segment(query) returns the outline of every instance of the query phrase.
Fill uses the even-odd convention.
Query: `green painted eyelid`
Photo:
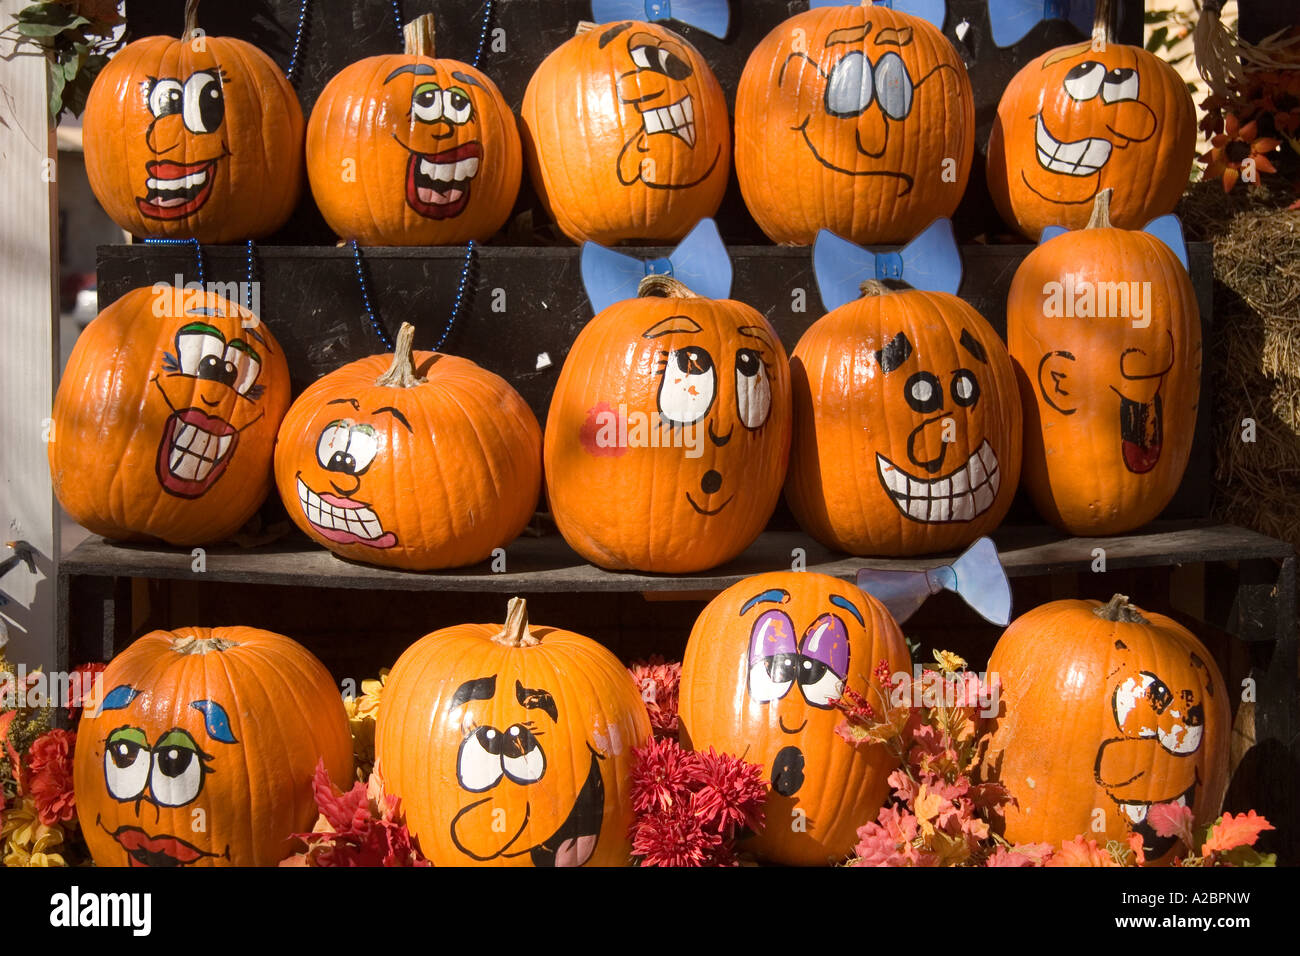
[[[155,749],[174,746],[182,747],[193,751],[198,752],[198,748],[192,737],[186,732],[182,730],[174,730],[161,737],[155,746]]]
[[[374,427],[367,424],[358,424],[353,426],[353,430],[372,436],[372,437],[377,435],[377,431]]]
[[[431,82],[426,82],[417,85],[414,89],[412,95],[413,97],[418,94],[425,91],[432,90],[441,92],[442,88],[438,84]]]
[[[185,324],[179,331],[177,335],[198,333],[214,335],[219,338],[225,341],[224,336],[220,330],[215,327],[205,323],[197,322]]]
[[[142,746],[147,746],[147,737],[142,729],[131,727],[121,728],[111,733],[108,739],[108,743],[127,741],[136,743]]]
[[[257,351],[242,339],[233,339],[228,344],[229,347],[235,348],[246,353],[260,365],[261,359]]]

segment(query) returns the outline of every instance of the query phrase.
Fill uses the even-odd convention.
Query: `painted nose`
[[[940,441],[938,456],[927,460],[922,458],[926,444],[924,437],[926,429],[942,422],[949,417],[944,411],[937,416],[926,420],[912,430],[908,437],[907,446],[909,460],[915,465],[922,468],[930,474],[937,473],[941,468],[950,442]]]
[[[701,490],[706,494],[710,495],[715,493],[721,488],[722,482],[722,476],[715,470],[709,470],[702,476],[701,483]]]
[[[1115,111],[1107,125],[1110,130],[1123,139],[1136,142],[1145,141],[1153,135],[1156,127],[1156,119],[1154,113],[1146,104],[1136,100],[1130,100],[1116,104]]]

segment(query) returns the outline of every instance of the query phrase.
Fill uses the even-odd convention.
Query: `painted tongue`
[[[1133,473],[1141,474],[1151,471],[1158,462],[1162,448],[1162,413],[1160,397],[1158,392],[1150,403],[1140,403],[1122,398],[1120,411],[1121,423],[1122,453],[1126,467]]]
[[[580,867],[592,856],[598,837],[594,835],[585,835],[564,840],[556,851],[554,865],[558,867]]]
[[[444,205],[454,203],[462,197],[463,190],[453,188],[445,192],[440,192],[434,189],[425,187],[417,187],[417,194],[421,202],[432,205]]]

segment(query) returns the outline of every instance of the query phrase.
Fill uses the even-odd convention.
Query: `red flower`
[[[71,720],[76,720],[87,699],[92,699],[92,693],[100,676],[106,669],[107,665],[103,663],[88,663],[79,666],[72,671],[64,704]]]
[[[698,867],[713,865],[720,859],[730,861],[732,857],[729,848],[720,854],[723,844],[722,836],[706,828],[687,802],[681,801],[668,810],[640,817],[632,828],[632,851],[643,866]]]
[[[764,822],[763,807],[767,794],[767,785],[763,778],[763,770],[759,765],[746,762],[730,754],[715,752],[711,746],[707,752],[697,752],[688,766],[688,777],[697,788],[691,798],[691,807],[706,828],[729,839],[738,828],[760,830]]]
[[[678,729],[678,712],[679,690],[682,666],[680,662],[666,662],[661,656],[653,655],[648,660],[634,662],[629,666],[629,670],[637,684],[651,720],[652,727],[657,737],[676,736]]]
[[[39,820],[46,825],[70,821],[75,818],[76,804],[73,788],[72,768],[76,734],[68,731],[56,729],[47,732],[34,741],[28,751],[29,788],[35,803]]]
[[[644,748],[634,749],[635,764],[631,776],[631,796],[634,812],[640,813],[653,810],[666,811],[689,802],[691,791],[691,754],[681,749],[673,739],[667,738],[661,740],[651,739]]]

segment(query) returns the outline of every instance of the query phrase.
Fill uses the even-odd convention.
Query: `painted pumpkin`
[[[1106,216],[1107,189],[1098,198],[1095,216],[1085,229],[1061,234],[1035,248],[1016,271],[1008,298],[1008,346],[1017,370],[1025,416],[1023,481],[1041,515],[1072,535],[1124,534],[1160,515],[1179,487],[1193,440],[1201,373],[1201,331],[1195,293],[1186,269],[1165,242],[1144,232],[1112,228]]]
[[[326,221],[338,235],[368,245],[442,245],[489,239],[507,220],[519,189],[522,165],[520,141],[513,114],[493,81],[472,65],[449,59],[435,59],[433,17],[430,13],[408,24],[405,53],[370,57],[349,65],[329,82],[317,100],[307,127],[308,172],[313,195]]]
[[[1018,803],[1005,811],[1004,836],[1013,843],[1067,841],[1081,834],[1102,844],[1141,834],[1148,863],[1166,862],[1177,849],[1177,837],[1159,837],[1147,817],[1152,806],[1177,803],[1192,809],[1197,829],[1217,818],[1227,784],[1231,716],[1225,683],[1210,654],[1196,637],[1170,618],[1140,610],[1118,594],[1108,603],[1068,599],[1040,606],[1015,620],[995,646],[987,669],[1001,679],[1001,703],[987,759],[986,775],[1005,784]]]
[[[988,143],[986,171],[990,193],[1005,222],[1035,241],[1046,226],[1057,225],[1078,230],[1088,222],[1094,197],[1107,187],[1114,190],[1110,214],[1116,227],[1137,230],[1152,219],[1172,211],[1187,184],[1195,152],[1196,124],[1194,104],[1182,78],[1161,58],[1138,47],[1108,41],[1106,28],[1108,3],[1098,3],[1098,22],[1092,41],[1051,50],[1028,63],[1011,80],[1001,98]]]
[[[565,541],[587,560],[605,568],[680,573],[709,569],[739,555],[763,530],[778,500],[790,443],[789,369],[784,349],[771,325],[755,310],[737,301],[698,299],[676,280],[652,276],[641,282],[642,297],[619,302],[602,311],[583,329],[568,353],[553,395],[545,436],[545,469],[550,507]],[[669,289],[669,298],[647,294],[662,287]]]
[[[466,359],[434,352],[412,352],[413,326],[402,325],[394,353],[357,360],[317,380],[296,401],[283,420],[275,451],[275,480],[292,521],[312,539],[345,558],[384,566],[418,570],[462,566],[478,562],[515,539],[534,514],[541,484],[541,433],[533,412],[507,382]]]
[[[286,221],[297,203],[303,176],[303,117],[295,90],[269,56],[246,41],[222,37],[184,39],[156,36],[133,41],[112,57],[96,78],[86,101],[83,124],[86,170],[91,188],[102,207],[119,226],[137,236],[187,238],[216,243],[259,238],[274,232]],[[197,1],[187,3],[184,37],[190,37],[197,21]]]
[[[793,352],[794,437],[786,486],[786,499],[803,529],[827,546],[858,555],[902,556],[960,549],[998,526],[1011,504],[1020,474],[1022,417],[1012,364],[1000,337],[970,305],[946,292],[891,291],[871,281],[864,284],[865,296],[828,313],[806,331]]]
[[[549,627],[529,627],[525,601],[513,598],[505,625],[455,625],[429,634],[403,653],[389,675],[376,729],[376,754],[392,792],[401,798],[406,819],[425,856],[438,866],[621,866],[630,861],[632,748],[644,745],[652,733],[645,706],[629,673],[609,651],[585,636]]]
[[[745,579],[714,598],[696,621],[685,652],[679,702],[682,741],[690,749],[718,748],[767,767],[771,788],[765,808],[766,824],[762,833],[747,842],[747,848],[772,862],[806,865],[841,861],[854,847],[857,828],[874,819],[888,792],[887,776],[898,763],[885,746],[856,747],[834,733],[842,716],[833,704],[847,687],[879,705],[885,692],[872,672],[885,660],[891,674],[910,670],[910,656],[897,624],[880,602],[848,583],[816,572],[774,572]]]
[[[544,60],[527,85],[521,111],[526,159],[534,188],[561,231],[576,243],[591,240],[608,246],[626,240],[678,241],[702,218],[711,217],[720,205],[730,171],[731,141],[727,105],[720,85],[700,53],[682,37],[658,24],[625,21],[595,26],[588,23]]]
[[[81,525],[112,540],[159,539],[178,546],[220,541],[240,528],[258,509],[271,487],[270,466],[275,433],[289,403],[289,379],[286,361],[272,333],[252,313],[217,294],[160,284],[130,291],[101,312],[78,337],[56,392],[48,454],[54,491],[62,507]]]
[[[292,834],[310,831],[318,815],[311,786],[317,763],[322,760],[334,784],[347,788],[352,780],[352,743],[341,695],[323,665],[296,641],[274,633],[246,627],[186,628],[143,635],[113,660],[102,675],[102,690],[80,720],[74,763],[74,782],[80,828],[97,866],[274,866],[292,853]]]
[[[757,223],[775,243],[809,245],[822,227],[860,243],[889,243],[909,240],[935,219],[952,215],[964,193],[974,149],[974,99],[967,71],[949,41],[928,21],[884,7],[863,4],[825,7],[801,13],[780,24],[752,52],[742,74],[736,97],[736,168],[744,200]]]

